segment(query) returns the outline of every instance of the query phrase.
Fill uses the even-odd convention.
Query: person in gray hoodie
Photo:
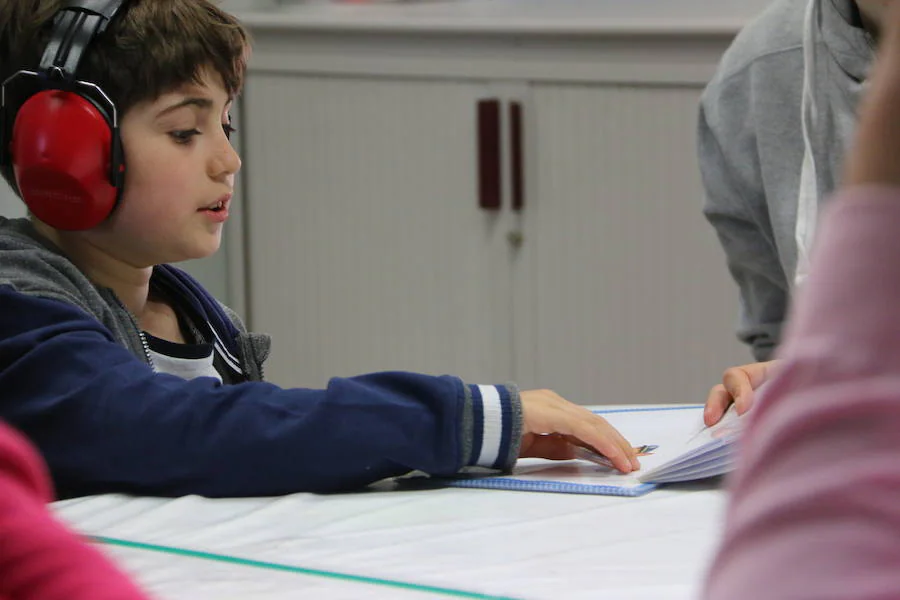
[[[716,423],[732,401],[740,414],[752,406],[754,391],[769,378],[778,364],[774,359],[793,291],[806,279],[820,205],[839,184],[840,166],[856,124],[856,109],[865,88],[878,37],[878,26],[891,0],[775,0],[759,17],[742,30],[724,56],[700,101],[698,141],[699,164],[706,195],[704,214],[716,230],[740,294],[739,338],[751,347],[756,363],[726,370],[722,383],[712,389],[706,403],[705,421],[710,424]]]

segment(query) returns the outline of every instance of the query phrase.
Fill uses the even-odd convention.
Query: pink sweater
[[[724,540],[710,569],[704,597],[710,600],[775,599],[808,600],[848,599],[867,600],[900,598],[900,188],[866,187],[846,191],[834,199],[822,222],[811,273],[797,301],[780,354],[785,362],[752,411],[742,444],[739,468],[733,477]]]
[[[94,549],[85,544],[52,517],[45,505],[51,498],[51,487],[43,463],[25,439],[0,422],[0,600],[138,600],[146,597]]]

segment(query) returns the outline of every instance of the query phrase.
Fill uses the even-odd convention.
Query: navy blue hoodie
[[[136,320],[111,290],[96,286],[54,246],[40,237],[28,221],[0,219],[0,417],[25,433],[38,446],[49,466],[60,497],[119,492],[145,495],[264,496],[306,491],[327,492],[354,489],[381,479],[417,470],[436,475],[451,475],[472,464],[507,470],[516,461],[521,435],[521,406],[515,387],[467,385],[455,377],[388,372],[331,380],[326,389],[285,389],[262,381],[262,364],[269,351],[268,337],[246,332],[240,320],[185,273],[166,264],[156,268],[152,277],[211,325],[217,345],[238,361],[245,381],[224,385],[210,376],[189,380],[156,371]]]

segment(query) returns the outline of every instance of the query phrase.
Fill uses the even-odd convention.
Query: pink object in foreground
[[[900,188],[870,186],[847,190],[833,199],[823,220],[809,278],[798,297],[780,354],[784,364],[752,410],[741,444],[738,469],[733,476],[724,539],[708,574],[704,598],[711,600],[845,599],[866,600],[900,598],[900,332]]]
[[[0,423],[0,600],[137,600],[147,598],[130,581],[96,550],[81,540],[52,516],[46,505],[52,498],[52,489],[44,464],[28,442],[5,424]]]

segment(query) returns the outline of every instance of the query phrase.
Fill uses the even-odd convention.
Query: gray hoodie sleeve
[[[790,288],[780,261],[764,195],[752,110],[752,90],[747,77],[738,75],[725,81],[714,80],[704,93],[700,106],[698,140],[699,163],[705,192],[704,214],[715,229],[726,256],[729,270],[739,289],[740,310],[737,334],[740,340],[750,345],[756,361],[770,360],[780,340],[782,324],[786,317]]]

